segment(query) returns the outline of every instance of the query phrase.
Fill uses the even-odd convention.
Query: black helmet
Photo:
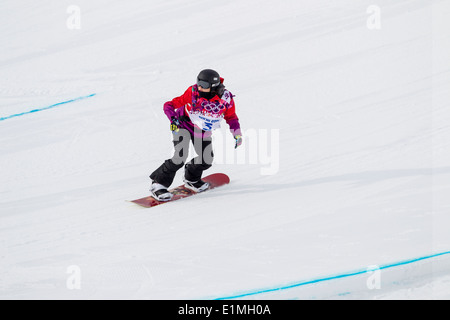
[[[206,69],[201,71],[197,77],[197,85],[200,86],[205,89],[211,88],[213,90],[220,85],[220,78],[219,74],[215,71],[211,69]]]

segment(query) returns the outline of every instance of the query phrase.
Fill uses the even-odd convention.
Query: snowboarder
[[[170,121],[170,130],[172,131],[175,150],[173,157],[167,160],[150,175],[152,182],[150,190],[153,197],[160,201],[168,201],[172,199],[172,195],[168,190],[174,179],[176,172],[184,166],[185,167],[183,180],[186,187],[196,192],[202,192],[208,188],[208,183],[201,180],[203,171],[211,167],[214,155],[212,149],[212,131],[220,127],[221,120],[225,119],[235,139],[235,149],[242,144],[242,139],[239,120],[235,112],[235,106],[232,94],[224,87],[223,80],[215,70],[205,69],[200,72],[197,77],[197,83],[189,87],[183,94],[164,104],[164,111]],[[189,146],[191,141],[198,156],[186,163]]]

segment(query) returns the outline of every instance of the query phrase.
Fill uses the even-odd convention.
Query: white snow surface
[[[25,113],[0,122],[0,299],[205,299],[228,298],[271,299],[450,299],[450,84],[450,1],[416,0],[347,0],[217,1],[199,0],[61,1],[3,0],[0,5],[0,118]],[[213,136],[217,162],[207,173],[224,172],[232,178],[229,185],[180,201],[146,209],[127,201],[149,195],[150,173],[172,154],[170,125],[162,109],[163,103],[183,93],[204,67],[218,70],[233,94],[245,141],[237,151],[226,124]],[[27,112],[95,93],[95,96],[32,113]],[[69,7],[75,4],[79,10],[79,29],[69,29],[75,13]],[[390,266],[375,272],[356,273],[372,266]],[[180,169],[172,186],[182,184]],[[380,28],[372,29],[375,20]]]

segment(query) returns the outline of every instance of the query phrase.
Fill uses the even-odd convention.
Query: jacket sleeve
[[[172,100],[165,103],[163,107],[164,112],[169,119],[170,121],[173,116],[177,117],[177,116],[182,113],[176,111],[180,108],[184,108],[185,105],[192,102],[192,87],[189,87],[184,93],[184,94],[180,96],[175,98]]]
[[[233,98],[230,103],[230,106],[225,113],[224,118],[229,126],[231,132],[234,136],[238,135],[242,135],[240,127],[239,119],[235,111],[235,104]]]

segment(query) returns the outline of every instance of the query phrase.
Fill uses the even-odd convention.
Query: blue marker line
[[[330,276],[305,281],[289,285],[266,289],[257,290],[244,293],[236,295],[225,297],[217,298],[214,300],[221,300],[236,299],[244,297],[249,296],[267,293],[276,291],[280,291],[311,284],[333,280],[343,278],[364,274],[372,270],[361,270]],[[399,262],[380,266],[378,269],[387,269],[403,265],[411,264],[416,262],[450,254],[450,251],[435,254],[417,258]]]
[[[96,95],[95,93],[89,95],[76,98],[66,101],[57,103],[49,106],[37,109],[33,109],[33,110],[21,113],[15,114],[8,116],[0,118],[0,122],[1,121],[9,119],[16,117],[22,116],[28,114],[50,109],[61,105],[73,102],[85,99],[92,97]]]

